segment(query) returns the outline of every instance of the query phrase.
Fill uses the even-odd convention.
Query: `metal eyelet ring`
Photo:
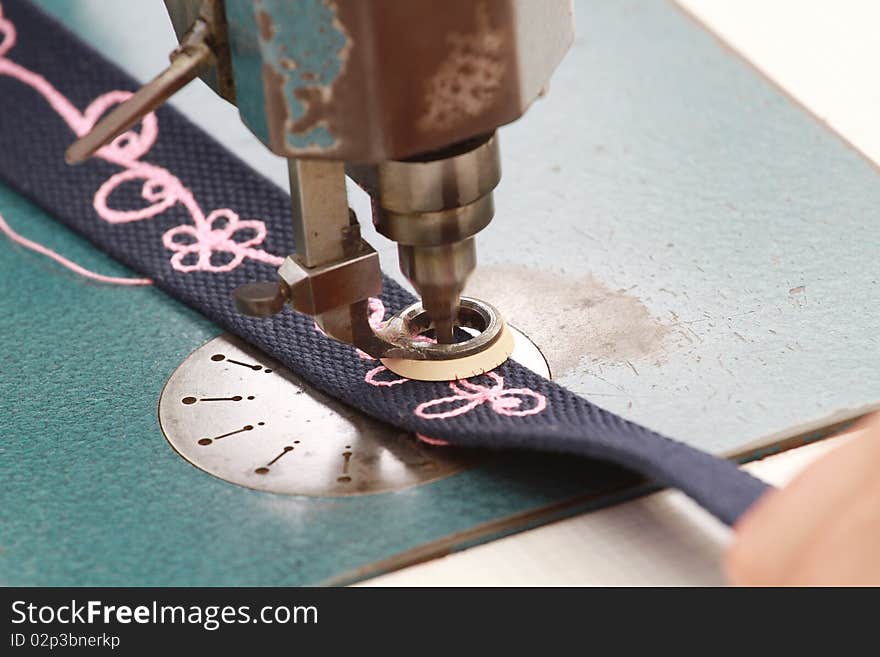
[[[500,314],[492,305],[476,299],[461,297],[458,325],[480,332],[476,336],[465,341],[451,344],[440,344],[414,339],[431,328],[430,319],[427,313],[418,302],[406,308],[389,320],[381,332],[401,348],[401,358],[393,354],[380,360],[390,370],[409,379],[444,381],[470,377],[482,374],[502,364],[512,354],[514,343],[513,337]]]

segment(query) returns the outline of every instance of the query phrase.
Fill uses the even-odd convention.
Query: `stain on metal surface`
[[[663,349],[671,328],[651,314],[641,300],[626,290],[615,290],[592,276],[573,276],[511,264],[480,266],[473,274],[465,290],[465,294],[491,299],[508,321],[525,331],[540,348],[557,378],[574,369],[582,360],[620,363],[636,370],[635,362],[649,358],[656,359]]]

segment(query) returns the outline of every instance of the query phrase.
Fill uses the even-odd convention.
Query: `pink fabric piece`
[[[163,244],[174,253],[171,258],[172,267],[181,272],[204,271],[220,273],[233,270],[247,258],[280,267],[284,259],[256,247],[267,237],[265,223],[258,220],[241,220],[235,212],[227,208],[214,210],[206,217],[191,191],[167,169],[139,160],[151,149],[159,135],[158,121],[154,113],[148,113],[141,122],[139,130],[128,130],[97,151],[96,156],[120,167],[124,170],[113,175],[98,188],[93,200],[93,206],[100,217],[112,225],[153,218],[177,204],[184,205],[194,223],[173,227],[163,234]],[[108,109],[128,99],[132,94],[127,91],[111,91],[97,97],[81,114],[71,102],[43,77],[5,58],[16,42],[16,31],[12,22],[4,18],[0,7],[0,74],[15,78],[41,94],[77,137],[87,134]],[[112,207],[110,197],[121,185],[141,181],[141,196],[149,204],[139,209],[121,209]],[[253,236],[237,240],[236,234],[251,231]],[[216,264],[211,261],[216,253],[226,261]]]
[[[129,286],[138,286],[151,285],[153,281],[147,278],[127,278],[107,276],[93,272],[77,264],[45,246],[24,237],[14,231],[7,223],[1,214],[0,216],[0,230],[14,242],[28,249],[52,259],[74,272],[87,278],[104,283]]]

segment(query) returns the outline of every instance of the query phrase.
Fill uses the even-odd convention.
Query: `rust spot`
[[[285,76],[264,62],[262,69],[264,92],[266,99],[266,114],[270,137],[270,148],[277,153],[289,152],[285,136],[289,133],[303,133],[319,125],[326,125],[331,108],[329,88],[320,86],[302,87],[295,90],[296,97],[301,101],[306,111],[304,115],[295,121],[291,119],[284,92]]]
[[[261,38],[266,41],[271,40],[274,35],[274,26],[271,17],[266,11],[259,10],[256,17]]]
[[[270,138],[270,148],[277,153],[283,153],[286,145],[284,140],[285,126],[289,118],[288,109],[283,93],[285,78],[265,62],[262,67],[262,74],[264,90],[264,94],[266,101],[266,115]]]
[[[306,110],[304,115],[299,119],[288,124],[290,131],[296,133],[303,133],[319,125],[326,124],[326,120],[332,109],[332,105],[328,102],[329,91],[327,87],[311,86],[313,87],[300,87],[295,90],[294,94],[302,103]]]

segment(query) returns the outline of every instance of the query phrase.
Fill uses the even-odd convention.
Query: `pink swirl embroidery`
[[[492,371],[484,374],[495,382],[491,387],[481,385],[464,380],[450,382],[449,386],[456,395],[432,400],[418,405],[413,412],[422,419],[444,419],[464,414],[487,402],[493,411],[503,416],[521,417],[539,413],[546,408],[546,397],[528,388],[504,389],[504,378]],[[428,409],[444,405],[452,405],[449,410],[437,412],[428,412]],[[523,408],[523,402],[528,399],[532,400],[532,407]]]
[[[166,169],[140,160],[153,146],[158,136],[158,122],[154,113],[148,113],[141,122],[140,131],[128,130],[96,153],[97,157],[121,167],[123,171],[113,175],[98,188],[93,199],[93,206],[100,217],[112,225],[153,218],[177,204],[184,205],[193,220],[193,225],[185,224],[171,228],[162,235],[163,246],[174,252],[170,261],[173,268],[182,272],[202,271],[225,272],[236,269],[246,258],[279,266],[284,259],[254,247],[263,243],[267,234],[265,223],[258,220],[242,220],[229,208],[216,209],[206,217],[189,189]],[[442,419],[461,415],[487,402],[494,412],[507,416],[520,417],[541,412],[546,406],[546,397],[527,388],[505,389],[503,378],[492,371],[486,375],[495,382],[489,387],[461,380],[449,384],[455,395],[418,404],[413,413],[424,419]],[[78,137],[86,134],[109,108],[128,99],[131,92],[115,90],[99,96],[82,113],[43,77],[13,62],[5,57],[14,45],[17,36],[14,24],[4,17],[0,4],[0,73],[12,77],[39,92]],[[141,181],[141,197],[150,204],[140,209],[114,209],[109,202],[112,193],[126,183]],[[366,372],[365,382],[376,387],[389,387],[405,383],[409,380],[402,377],[387,379],[379,378],[389,370],[381,365]],[[385,309],[382,301],[371,297],[369,322],[377,329],[384,324]],[[433,445],[448,445],[445,441],[416,434],[420,440]],[[451,404],[452,409],[436,412],[427,410]],[[366,360],[375,360],[359,349],[358,356]],[[52,257],[78,267],[52,251]],[[532,399],[531,407],[522,408],[525,399]],[[144,284],[150,281],[138,279],[129,284]]]
[[[368,371],[365,376],[365,382],[376,387],[390,387],[405,383],[410,380],[403,377],[382,380],[381,376],[386,372],[391,372],[384,366],[380,365]]]
[[[165,247],[174,252],[170,260],[172,267],[181,272],[204,271],[217,273],[232,271],[247,258],[279,267],[284,259],[256,247],[264,242],[267,234],[265,223],[259,220],[242,220],[229,208],[216,209],[206,217],[191,191],[167,169],[140,160],[154,145],[159,133],[157,117],[152,112],[143,118],[139,130],[128,130],[98,151],[96,156],[123,169],[106,180],[95,193],[93,205],[98,215],[108,223],[117,224],[150,219],[179,204],[185,207],[194,223],[173,227],[164,233],[162,240]],[[126,91],[110,91],[96,98],[82,113],[44,77],[7,59],[6,55],[14,45],[17,36],[14,24],[4,17],[0,6],[0,74],[7,75],[22,82],[41,94],[77,137],[86,134],[109,108],[128,99],[132,94]],[[112,193],[123,185],[133,182],[141,182],[141,197],[148,203],[145,207],[134,209],[113,208],[110,201]]]

